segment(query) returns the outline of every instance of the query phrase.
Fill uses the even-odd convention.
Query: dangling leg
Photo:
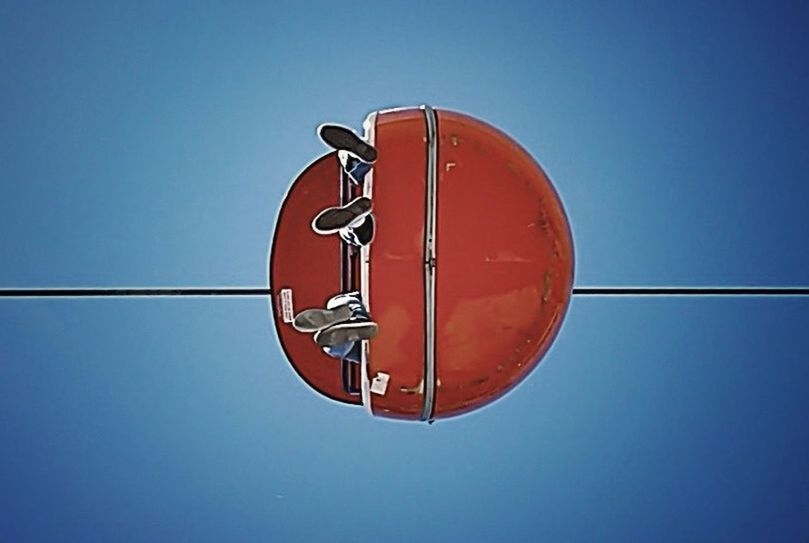
[[[372,169],[372,164],[364,162],[348,152],[349,151],[338,151],[338,158],[344,171],[347,173],[354,184],[363,186],[366,174]]]
[[[358,364],[361,363],[361,356],[362,342],[357,341],[347,343],[338,345],[333,347],[329,346],[323,347],[323,350],[330,356]]]
[[[321,309],[315,308],[302,311],[294,318],[293,327],[297,330],[301,332],[313,333],[336,324],[349,320],[352,316],[352,312],[348,305],[344,305],[331,309]]]
[[[333,346],[323,346],[323,351],[330,356],[342,360],[347,360],[351,362],[359,363],[360,359],[359,360],[361,346],[361,342],[357,341],[353,341]]]
[[[339,234],[342,240],[348,244],[358,247],[369,245],[373,240],[375,229],[375,219],[371,213],[354,221],[346,227],[339,230]]]
[[[362,359],[362,342],[355,342],[353,346],[349,352],[345,355],[344,359],[349,361],[353,363],[360,364]]]
[[[370,321],[370,315],[362,303],[359,292],[350,292],[336,295],[328,300],[325,309],[313,308],[302,311],[294,318],[293,327],[297,330],[303,332],[316,332],[347,321]]]
[[[378,326],[371,318],[361,301],[359,294],[355,292],[337,296],[331,299],[327,305],[347,305],[352,311],[351,319],[321,330],[315,334],[314,339],[320,346],[335,349],[339,346],[350,343],[373,338],[378,332]],[[344,354],[350,351],[349,347]]]
[[[314,338],[316,343],[322,347],[332,347],[351,342],[371,339],[377,335],[378,331],[378,326],[375,322],[366,320],[352,320],[335,325],[320,331],[316,333]]]
[[[318,131],[321,139],[328,145],[338,151],[338,158],[344,170],[355,184],[362,185],[364,181],[365,176],[371,168],[377,157],[377,150],[361,138],[350,129],[342,126],[325,124],[320,126]]]
[[[353,224],[360,224],[360,221],[370,214],[372,207],[372,203],[370,199],[366,197],[358,197],[347,204],[343,206],[329,208],[319,213],[312,222],[312,227],[315,232],[322,235],[326,235],[336,233],[342,229],[347,228]]]
[[[362,302],[359,292],[350,292],[337,295],[328,300],[325,309],[307,309],[296,316],[293,325],[297,330],[304,332],[315,332],[313,340],[329,355],[333,357],[359,363],[361,359],[361,341],[373,338],[378,332],[378,325],[372,321],[370,315]]]
[[[343,126],[337,125],[324,124],[319,127],[318,132],[321,139],[329,146],[339,151],[341,150],[349,152],[363,162],[370,164],[376,160],[377,156],[377,151],[373,146],[367,143],[349,128]]]

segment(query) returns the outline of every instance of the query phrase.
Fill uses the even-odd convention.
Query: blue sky
[[[425,103],[469,112],[509,132],[543,164],[565,202],[575,237],[578,285],[808,285],[809,167],[809,7],[797,1],[747,7],[728,2],[649,6],[639,3],[403,3],[366,4],[88,3],[67,6],[4,1],[0,13],[0,287],[92,286],[264,286],[267,252],[278,204],[292,177],[324,150],[313,131],[323,121],[358,125],[375,108]],[[510,395],[480,412],[429,427],[370,419],[362,410],[335,404],[310,392],[287,365],[276,342],[265,299],[0,300],[0,540],[7,541],[299,541],[346,541],[366,537],[390,541],[538,541],[717,541],[806,540],[809,536],[808,299],[766,299],[576,299],[544,364]]]

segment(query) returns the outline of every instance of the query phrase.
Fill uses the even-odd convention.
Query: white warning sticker
[[[284,323],[289,323],[293,322],[294,318],[294,314],[292,293],[292,289],[283,289],[280,291],[280,295],[282,314],[282,318]]]
[[[379,372],[371,381],[370,388],[370,392],[376,394],[381,395],[385,395],[390,378],[389,374]]]

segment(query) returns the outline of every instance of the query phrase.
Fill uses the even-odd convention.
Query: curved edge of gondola
[[[293,190],[304,178],[306,173],[321,161],[329,159],[337,154],[334,152],[329,152],[315,159],[300,171],[288,188],[282,200],[277,213],[270,246],[267,269],[268,273],[268,286],[273,292],[268,301],[278,343],[292,368],[299,378],[320,395],[337,402],[348,405],[362,405],[361,399],[354,401],[335,396],[319,388],[301,371],[288,350],[281,336],[279,320],[276,304],[276,292],[272,286],[272,277],[275,261],[275,251],[278,234],[278,227],[285,209],[288,199]]]
[[[465,117],[483,125],[504,137],[528,157],[545,178],[558,204],[563,220],[564,229],[570,243],[570,261],[569,286],[567,294],[567,302],[558,316],[552,330],[548,333],[548,340],[544,349],[540,349],[536,354],[531,369],[520,378],[505,388],[492,400],[469,410],[452,411],[434,414],[433,420],[445,420],[459,417],[488,408],[495,404],[526,381],[551,351],[559,335],[574,299],[574,295],[576,271],[576,245],[570,220],[564,201],[551,177],[535,156],[513,136],[506,131],[484,120],[477,118],[459,110],[442,107],[434,107],[440,122],[442,113],[456,114]]]

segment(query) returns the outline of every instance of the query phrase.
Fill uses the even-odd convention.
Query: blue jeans
[[[351,341],[331,346],[324,346],[323,349],[329,356],[343,360],[347,360],[354,363],[361,363],[361,341]],[[357,321],[362,322],[371,320],[370,315],[361,301],[359,297],[359,293],[348,293],[351,299],[347,304],[352,311],[350,321]]]
[[[362,184],[365,176],[371,169],[372,165],[350,156],[346,161],[344,168],[345,170],[356,184]]]
[[[361,342],[352,341],[333,346],[328,346],[323,348],[326,353],[330,356],[358,364],[361,363]]]

